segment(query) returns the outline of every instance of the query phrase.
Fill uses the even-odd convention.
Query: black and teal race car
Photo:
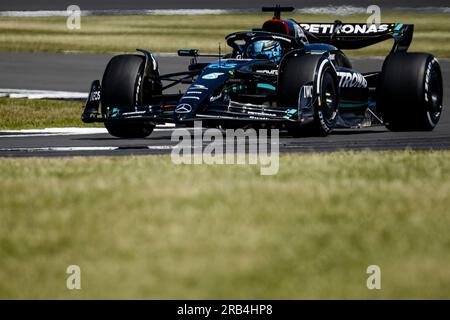
[[[276,6],[262,10],[275,12],[273,18],[265,22],[261,28],[230,34],[225,38],[232,51],[226,55],[201,55],[196,49],[181,49],[177,55],[193,57],[186,71],[169,74],[160,74],[157,60],[151,52],[139,49],[140,54],[128,54],[115,56],[108,63],[101,82],[97,80],[93,82],[82,116],[84,123],[103,122],[111,135],[122,138],[148,137],[157,123],[171,123],[191,125],[195,121],[202,121],[204,126],[226,128],[249,127],[286,129],[292,136],[311,135],[326,135],[337,127],[353,128],[381,123],[392,131],[419,130],[433,130],[439,121],[442,110],[443,85],[441,71],[438,61],[431,53],[407,53],[413,34],[413,25],[397,23],[371,24],[343,23],[337,19],[334,23],[299,23],[291,19],[281,19],[281,12],[294,10],[290,8]],[[394,44],[380,71],[361,73],[352,68],[352,64],[341,50],[362,48],[388,39],[394,39]],[[180,83],[189,84],[185,93],[167,94],[165,90]],[[217,61],[211,63],[199,62],[198,57],[216,56]]]

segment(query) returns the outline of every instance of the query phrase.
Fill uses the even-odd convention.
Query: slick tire
[[[426,53],[395,53],[388,56],[384,62],[377,91],[377,108],[380,112],[386,127],[392,131],[430,131],[434,129],[439,121],[442,111],[443,89],[441,69],[438,62],[433,55]]]
[[[102,93],[101,98],[103,115],[107,119],[108,108],[118,108],[121,112],[126,111],[133,111],[135,106],[142,103],[142,83],[145,63],[144,57],[137,55],[119,55],[112,58],[108,64],[104,73],[102,81]],[[154,128],[154,124],[147,122],[135,122],[121,123],[113,121],[105,121],[105,127],[111,135],[121,138],[143,138],[149,136],[152,132]]]
[[[312,121],[304,125],[299,123],[288,126],[287,129],[289,134],[295,137],[306,136],[327,136],[334,128],[337,120],[338,104],[339,97],[338,78],[336,72],[331,63],[326,57],[319,55],[303,55],[298,52],[293,54],[288,54],[281,62],[279,71],[278,90],[279,103],[283,106],[291,106],[298,109],[300,90],[305,85],[310,83],[313,87],[314,103],[313,108],[314,113]]]

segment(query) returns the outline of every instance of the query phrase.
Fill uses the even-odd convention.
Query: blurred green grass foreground
[[[145,48],[155,52],[171,52],[175,53],[177,49],[186,47],[197,48],[205,52],[217,52],[219,43],[225,48],[226,46],[224,38],[227,34],[238,31],[261,27],[263,22],[271,16],[262,14],[237,14],[184,16],[180,15],[172,16],[82,16],[80,30],[67,30],[65,17],[0,17],[0,51],[23,52],[82,52],[103,53],[132,52],[137,48]],[[398,22],[415,24],[415,31],[411,51],[424,51],[433,53],[439,57],[450,57],[450,14],[425,14],[404,12],[406,13],[382,13],[382,22]],[[359,50],[348,52],[349,55],[386,55],[392,46],[392,41]],[[294,18],[300,22],[333,22],[338,17],[329,15],[296,14],[285,16]],[[359,14],[339,18],[345,22],[365,22],[368,16]]]
[[[450,294],[450,152],[342,152],[326,154],[286,154],[281,156],[279,175],[261,177],[257,166],[175,166],[169,156],[129,157],[0,159],[0,201],[1,205],[0,242],[0,298],[183,298],[187,299],[242,298],[250,299],[343,298],[448,298]],[[81,267],[81,290],[68,290],[66,269],[70,264]],[[369,290],[366,286],[368,265],[378,265],[381,269],[381,290]]]

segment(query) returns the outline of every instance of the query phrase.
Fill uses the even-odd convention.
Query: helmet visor
[[[281,59],[282,51],[281,45],[278,41],[270,40],[258,40],[248,45],[245,53],[248,58],[257,59],[255,58],[262,59],[266,58],[275,62],[279,61]]]

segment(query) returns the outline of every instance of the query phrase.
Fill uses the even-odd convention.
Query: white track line
[[[114,151],[122,149],[126,149],[129,150],[134,148],[123,148],[116,146],[109,146],[79,147],[73,146],[75,147],[35,147],[27,148],[23,147],[11,148],[0,148],[0,152],[70,152],[91,151]],[[161,145],[153,145],[155,146],[136,147],[136,150],[142,149],[144,148],[150,150],[170,150],[176,147],[175,146]]]
[[[99,134],[103,134],[108,132],[105,128],[46,128],[44,129],[36,129],[14,130],[6,130],[0,131],[0,138],[13,137],[34,137],[45,136],[80,135]]]
[[[66,100],[73,99],[86,99],[89,93],[85,92],[73,92],[65,91],[43,90],[16,89],[0,88],[0,97],[18,98],[39,99],[68,99]]]
[[[76,128],[72,128],[55,128],[35,129],[13,130],[0,130],[0,138],[8,138],[35,137],[56,136],[79,135],[108,134],[106,128],[96,127]],[[154,131],[159,132],[167,131],[182,130],[182,128],[175,128],[175,124],[165,124],[157,125]]]

